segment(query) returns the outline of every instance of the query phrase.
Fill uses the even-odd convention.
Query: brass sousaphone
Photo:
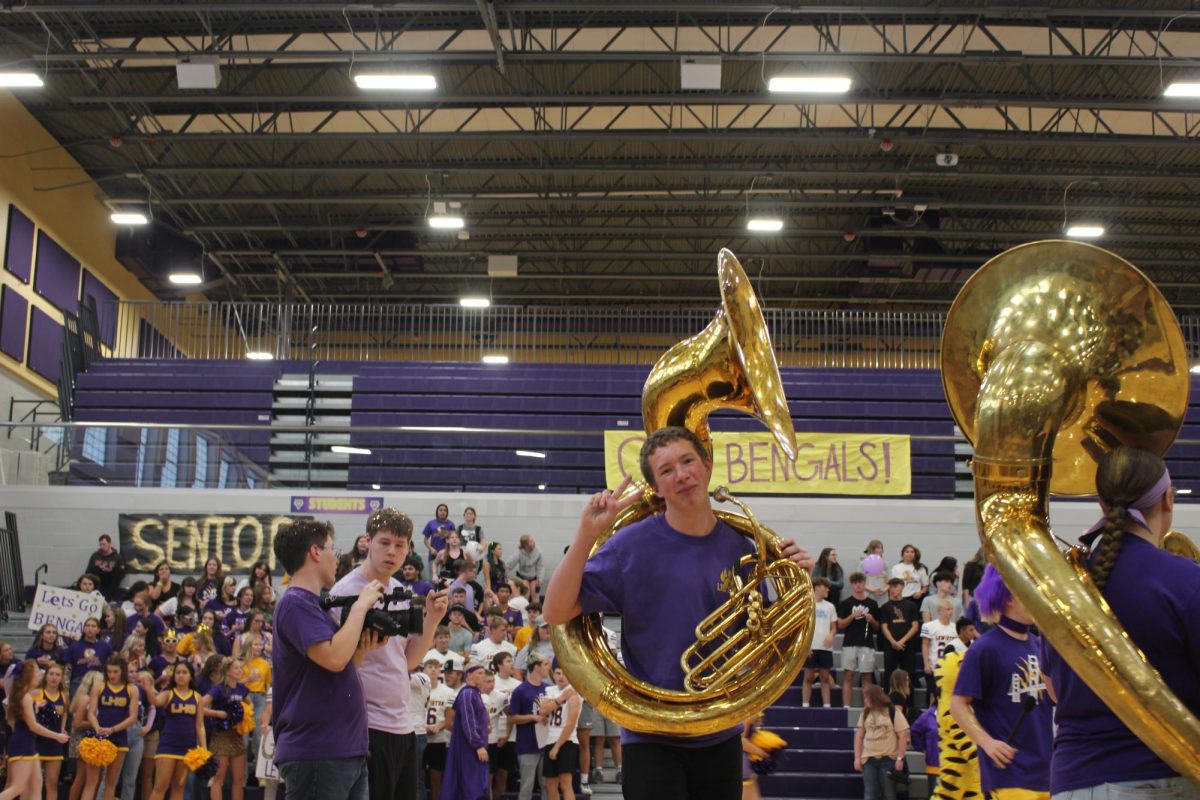
[[[752,513],[722,487],[713,494],[718,501],[734,501],[745,515],[717,510],[716,516],[756,542],[759,551],[728,570],[721,583],[730,598],[696,628],[697,641],[680,658],[685,674],[685,690],[669,690],[646,683],[627,672],[609,648],[599,615],[582,616],[552,629],[555,654],[577,691],[605,716],[626,729],[678,737],[701,736],[739,725],[764,710],[793,683],[809,651],[814,624],[812,584],[806,572],[780,556],[778,536],[757,522]],[[648,433],[669,425],[679,425],[695,432],[712,452],[707,416],[721,407],[746,411],[764,422],[789,460],[796,458],[794,432],[771,343],[756,296],[742,267],[732,253],[722,248],[717,259],[722,305],[713,322],[701,333],[672,347],[653,367],[643,389],[643,422]],[[662,510],[661,502],[645,484],[639,484],[641,501],[626,509],[593,546],[593,554],[620,528]],[[764,581],[773,586],[777,599],[767,607],[758,590]],[[743,580],[735,566],[750,570]]]
[[[1174,769],[1200,786],[1200,722],[1167,686],[1118,623],[1088,573],[1078,548],[1066,557],[1057,549],[1048,524],[1049,495],[1094,495],[1097,460],[1117,444],[1134,445],[1162,455],[1178,435],[1188,404],[1189,382],[1186,346],[1175,316],[1157,288],[1136,268],[1110,252],[1079,242],[1047,241],[1016,247],[987,262],[963,287],[948,316],[942,344],[942,378],[947,398],[956,421],[974,447],[973,469],[979,533],[990,561],[1063,659],[1134,733]]]

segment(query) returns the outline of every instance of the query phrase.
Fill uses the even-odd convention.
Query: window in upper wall
[[[100,466],[105,466],[107,446],[107,428],[85,428],[82,450],[82,456]]]
[[[169,429],[167,436],[164,461],[160,482],[160,486],[166,488],[176,488],[180,439],[180,429]]]
[[[195,468],[193,488],[206,488],[206,484],[208,472],[208,440],[202,435],[197,435],[195,445],[195,456],[194,458]]]
[[[139,487],[143,486],[143,477],[145,468],[147,445],[148,447],[149,432],[149,428],[142,428],[140,431],[139,443],[137,453],[135,473],[134,479],[135,485]]]
[[[231,466],[229,461],[226,458],[222,457],[219,464],[218,487],[222,489],[227,488],[227,483]]]

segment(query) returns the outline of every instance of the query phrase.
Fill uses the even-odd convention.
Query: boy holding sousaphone
[[[722,604],[721,573],[755,550],[754,543],[713,514],[708,491],[713,465],[707,447],[695,433],[680,427],[666,427],[649,434],[641,451],[641,470],[646,481],[663,502],[666,510],[633,523],[616,533],[589,559],[593,544],[611,527],[620,513],[640,500],[640,492],[625,494],[632,480],[628,476],[618,489],[595,493],[584,508],[574,540],[551,579],[542,615],[553,624],[563,624],[580,614],[618,613],[623,615],[622,655],[627,669],[636,678],[666,689],[682,690],[685,682],[680,657],[693,642],[696,625]],[[626,800],[677,798],[740,798],[742,781],[741,726],[704,736],[681,738],[622,730],[623,792]],[[808,553],[789,539],[781,542],[781,555],[810,571],[814,563]]]

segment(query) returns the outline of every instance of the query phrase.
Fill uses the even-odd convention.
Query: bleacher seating
[[[587,492],[603,483],[603,430],[641,430],[641,393],[648,366],[588,366],[564,364],[515,364],[496,366],[471,363],[323,362],[319,373],[353,376],[350,443],[373,453],[349,456],[347,488],[361,491],[374,485],[420,491],[528,492],[543,483],[550,492]],[[924,498],[955,497],[955,431],[936,370],[784,368],[781,376],[797,432],[910,434],[912,438],[912,497]],[[273,385],[281,374],[307,373],[307,363],[129,359],[101,361],[78,379],[76,418],[82,421],[173,422],[206,425],[268,425],[272,419]],[[77,482],[131,483],[139,445],[137,429],[122,431],[103,469],[77,459],[71,474]],[[271,431],[216,431],[223,445],[267,471],[271,456]],[[1168,455],[1181,487],[1200,480],[1200,445],[1177,445]],[[740,413],[718,412],[711,423],[715,430],[762,431],[762,424]],[[1200,438],[1200,410],[1192,408],[1182,439]],[[539,450],[550,456],[541,462],[516,457],[515,449]],[[461,428],[499,429],[496,433],[463,433],[428,429]]]

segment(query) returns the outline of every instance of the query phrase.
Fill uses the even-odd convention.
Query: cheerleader
[[[35,696],[35,704],[39,721],[51,732],[65,734],[67,715],[67,699],[63,690],[63,671],[61,666],[53,663],[44,673],[42,687]],[[58,792],[58,785],[65,753],[65,743],[56,737],[52,738],[39,735],[37,739],[37,753],[44,770],[45,800],[57,800]]]
[[[104,781],[104,800],[113,800],[119,784],[119,778],[128,749],[127,728],[138,723],[139,690],[129,683],[127,663],[123,657],[113,655],[105,663],[105,682],[96,686],[92,692],[88,712],[88,723],[96,735],[109,739],[117,749],[116,759],[105,768]],[[94,800],[101,777],[101,767],[86,763],[85,783],[82,796],[84,800]]]
[[[209,703],[204,715],[217,719],[212,740],[212,751],[218,759],[218,768],[211,785],[211,800],[222,800],[222,787],[226,772],[232,767],[232,800],[242,800],[245,781],[246,762],[244,737],[236,728],[242,719],[242,704],[249,694],[249,690],[241,681],[243,674],[242,662],[227,657],[222,663],[223,680],[212,687],[207,696]]]
[[[154,760],[155,770],[153,788],[149,796],[153,800],[163,800],[169,789],[172,800],[182,800],[188,770],[183,757],[195,746],[205,747],[206,741],[203,720],[203,710],[208,700],[195,690],[195,676],[191,664],[182,660],[173,666],[171,684],[161,692],[155,692],[153,677],[145,672],[140,678],[152,704],[163,713],[164,722]]]
[[[35,660],[28,659],[14,667],[12,690],[8,698],[7,721],[12,731],[8,743],[9,788],[0,793],[0,800],[11,800],[23,795],[41,797],[42,777],[37,749],[37,737],[43,736],[63,744],[69,739],[65,733],[49,730],[36,719],[34,693],[41,681],[42,672]]]

